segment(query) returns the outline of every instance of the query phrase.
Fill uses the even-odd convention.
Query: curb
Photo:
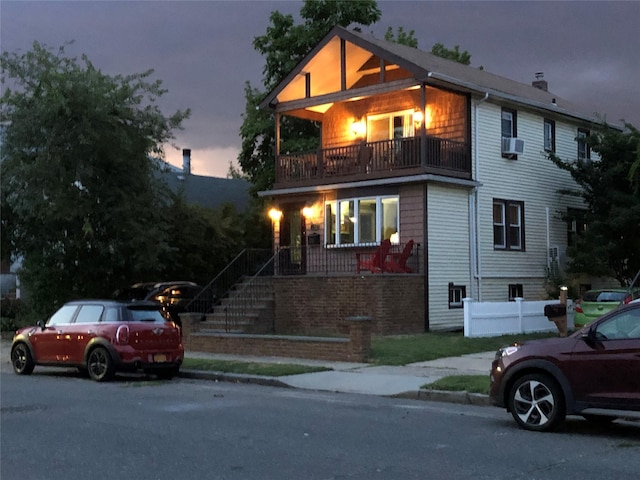
[[[389,396],[396,398],[403,398],[426,401],[432,401],[452,403],[482,406],[492,406],[489,396],[484,394],[471,393],[464,391],[452,391],[434,390],[422,389],[418,391],[410,391]]]
[[[422,389],[417,391],[409,391],[397,394],[389,395],[379,395],[391,398],[401,398],[425,401],[432,401],[452,403],[482,406],[491,406],[492,404],[488,395],[471,393],[464,391],[458,392],[454,391],[432,390]],[[196,370],[180,370],[177,377],[183,378],[236,383],[242,383],[287,388],[294,388],[275,377],[271,377]]]
[[[195,370],[179,370],[178,377],[183,378],[216,381],[220,381],[236,383],[259,384],[257,385],[291,388],[290,386],[275,377],[257,376],[219,372]]]

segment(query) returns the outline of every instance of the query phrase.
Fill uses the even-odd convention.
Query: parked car
[[[625,289],[611,289],[591,290],[586,292],[581,299],[576,302],[574,310],[574,326],[581,327],[589,323],[622,304],[626,304],[630,302],[634,299],[640,297],[640,289],[635,289],[631,290]]]
[[[518,343],[499,349],[492,364],[490,378],[490,397],[494,405],[506,408],[521,428],[529,430],[544,431],[557,427],[567,415],[581,415],[591,421],[608,422],[620,417],[640,417],[640,302],[620,307],[567,337],[542,339]]]
[[[106,381],[113,377],[116,371],[141,370],[166,378],[171,378],[177,374],[185,356],[179,327],[164,314],[160,305],[150,302],[121,302],[109,300],[83,300],[70,302],[63,306],[45,322],[39,321],[37,325],[23,328],[17,331],[13,339],[11,350],[11,360],[15,373],[27,375],[32,373],[36,365],[76,367],[97,381]]]
[[[193,282],[187,281],[167,281],[161,282],[136,283],[115,293],[114,297],[118,300],[125,300],[134,301],[143,300],[156,302],[162,305],[165,311],[169,314],[171,318],[177,325],[181,326],[181,322],[179,314],[185,311],[185,308],[191,300],[197,296],[202,287]]]

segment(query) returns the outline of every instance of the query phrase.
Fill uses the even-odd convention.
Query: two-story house
[[[559,195],[561,188],[576,187],[568,173],[557,168],[547,157],[550,151],[566,159],[589,159],[590,152],[582,140],[596,121],[548,91],[546,82],[539,78],[529,86],[483,70],[446,60],[420,50],[337,27],[330,32],[263,101],[260,107],[274,112],[276,134],[275,183],[272,189],[260,194],[272,199],[276,272],[274,279],[277,330],[339,331],[346,316],[371,316],[377,334],[406,333],[463,326],[462,298],[470,297],[480,301],[506,301],[520,296],[530,300],[546,298],[544,287],[546,269],[562,259],[576,223],[566,224],[561,215],[582,206],[579,199]],[[321,126],[321,147],[311,152],[281,151],[280,125],[286,115],[314,121]],[[414,241],[405,269],[369,269],[365,257],[380,251],[386,240],[392,242],[388,260],[397,259],[405,244]]]

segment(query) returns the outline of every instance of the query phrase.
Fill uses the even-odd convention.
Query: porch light
[[[415,128],[420,128],[421,125],[424,118],[422,111],[418,111],[420,110],[414,112],[413,117]]]
[[[318,219],[320,215],[320,210],[318,206],[316,205],[308,205],[304,207],[303,206],[302,213],[303,217],[307,220],[311,222]]]
[[[268,213],[269,218],[274,222],[279,222],[283,214],[282,211],[279,210],[275,208],[271,208]]]
[[[398,232],[394,232],[396,233],[391,234],[390,238],[390,242],[393,244],[399,244],[399,236]]]
[[[366,127],[364,121],[360,120],[361,121],[353,121],[351,127],[354,136],[358,137],[362,137],[365,135],[366,131]]]

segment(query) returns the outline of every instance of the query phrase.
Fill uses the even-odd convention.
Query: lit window
[[[377,244],[386,239],[399,239],[399,218],[398,209],[399,201],[397,196],[390,197],[373,197],[346,199],[330,202],[325,205],[325,245],[372,245]]]

